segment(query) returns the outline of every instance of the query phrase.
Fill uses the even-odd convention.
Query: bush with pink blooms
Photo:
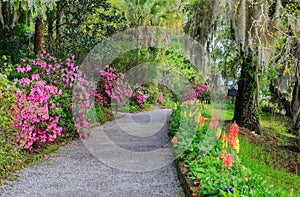
[[[98,101],[99,102],[104,106],[111,104],[112,100],[119,106],[121,106],[131,97],[133,93],[129,84],[124,81],[124,75],[121,73],[116,73],[116,69],[109,66],[107,66],[103,69],[96,69],[98,70],[100,75],[100,79],[98,84],[96,97]]]
[[[72,103],[71,96],[73,83],[77,75],[76,71],[78,70],[74,63],[74,56],[65,60],[59,60],[44,51],[37,58],[23,59],[20,64],[16,66],[16,72],[11,76],[19,80],[14,82],[19,89],[16,94],[17,102],[17,106],[14,111],[14,126],[16,130],[14,134],[17,138],[18,144],[25,148],[29,148],[38,142],[52,142],[64,132],[64,135],[75,135],[74,124],[72,117],[71,107]]]
[[[207,100],[209,95],[208,90],[208,88],[206,84],[201,84],[199,85],[194,85],[193,88],[189,89],[184,95],[182,99],[182,101],[195,100],[199,99],[203,100]]]
[[[117,73],[115,68],[109,67],[111,66],[107,66],[103,69],[98,69],[100,76],[100,80],[97,87],[97,94],[95,95],[98,102],[102,104],[104,106],[111,106],[111,104],[115,104],[118,105],[114,107],[121,107],[125,105],[132,105],[136,106],[136,104],[139,108],[143,108],[144,104],[145,104],[148,97],[143,92],[140,88],[136,88],[136,90],[132,90],[132,87],[125,81],[124,80],[124,75],[121,73]]]
[[[112,101],[121,107],[124,103],[128,105],[131,98],[141,108],[145,103],[147,97],[141,92],[133,92],[128,83],[124,82],[122,73],[116,73],[116,69],[107,66],[103,69],[95,69],[99,74],[99,81],[97,87],[92,85],[83,73],[79,72],[79,67],[74,65],[74,57],[63,60],[57,60],[44,50],[37,58],[22,59],[21,63],[15,67],[16,71],[10,76],[16,80],[14,83],[19,89],[15,95],[17,100],[16,107],[13,113],[14,127],[17,131],[13,134],[17,137],[17,143],[26,149],[31,147],[37,143],[53,142],[59,136],[72,136],[77,135],[76,128],[79,133],[80,137],[87,137],[89,122],[88,111],[94,107],[103,111],[104,108],[110,108]],[[96,101],[96,105],[89,99],[95,96]]]

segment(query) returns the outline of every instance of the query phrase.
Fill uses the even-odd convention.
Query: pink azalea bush
[[[200,84],[202,85],[196,86],[196,85],[192,88],[187,91],[184,95],[182,99],[183,103],[185,101],[191,100],[195,100],[200,98],[204,92],[207,92],[208,88],[206,84]]]
[[[74,66],[74,56],[65,60],[59,60],[53,57],[44,50],[37,58],[31,59],[23,59],[20,65],[17,65],[16,71],[13,77],[19,79],[19,81],[15,83],[20,90],[15,95],[17,99],[17,106],[14,111],[14,126],[17,131],[13,134],[17,137],[17,143],[21,145],[25,148],[29,148],[36,142],[52,142],[65,131],[69,134],[70,132],[74,131],[74,125],[72,113],[70,109],[72,104],[71,99],[71,92],[74,81],[77,76],[78,67]]]
[[[138,106],[142,106],[145,102],[147,97],[141,92],[134,94],[128,83],[124,82],[124,75],[121,73],[116,73],[116,69],[107,66],[103,69],[96,69],[101,77],[97,86],[89,82],[85,75],[79,71],[79,67],[75,65],[73,56],[64,60],[57,60],[44,50],[37,58],[23,59],[20,64],[16,66],[16,71],[12,77],[20,80],[14,83],[19,89],[15,95],[17,101],[15,109],[13,113],[14,123],[14,127],[17,131],[13,134],[17,137],[17,143],[25,148],[29,148],[37,142],[53,142],[58,136],[65,135],[75,135],[75,129],[79,130],[80,137],[87,137],[89,122],[88,112],[94,105],[93,97],[100,105],[110,107],[111,100],[114,100],[120,107],[127,99],[134,98]]]
[[[96,87],[94,86],[87,80],[85,75],[81,73],[79,73],[77,78],[76,81],[76,87],[73,88],[73,92],[72,101],[73,104],[70,109],[71,110],[73,111],[73,116],[75,120],[75,127],[79,133],[80,138],[87,138],[88,136],[89,117],[87,115],[89,110],[94,107],[94,103],[91,99],[92,96],[98,96],[96,92]],[[99,100],[100,96],[99,94],[99,97],[97,97]]]
[[[119,105],[117,106],[122,106],[125,102],[126,101],[130,101],[128,100],[133,99],[135,103],[136,104],[140,107],[144,107],[143,106],[146,102],[147,96],[141,91],[133,91],[129,84],[128,83],[124,81],[124,75],[121,73],[116,73],[116,69],[109,66],[107,66],[103,69],[98,69],[101,79],[100,77],[100,82],[97,88],[98,91],[95,96],[96,96],[97,101],[101,103],[104,106],[108,106],[106,105],[110,104],[110,99],[111,99]]]
[[[143,107],[144,103],[145,104],[148,97],[148,96],[144,94],[141,90],[137,90],[131,97],[132,97],[134,101],[139,107]]]
[[[123,81],[124,77],[125,76],[121,73],[116,73],[116,69],[108,66],[106,66],[105,69],[98,69],[101,79],[100,77],[100,82],[98,87],[98,91],[96,95],[98,101],[105,106],[109,103],[109,99],[113,99],[120,107],[122,104],[122,102],[131,97],[132,97],[132,92],[131,88],[129,84]]]
[[[39,81],[37,74],[33,81],[27,78],[21,78],[21,83],[24,89],[30,89],[30,92],[27,94],[18,89],[17,94],[16,92],[17,104],[15,109],[14,118],[14,127],[18,130],[14,134],[17,138],[17,143],[23,147],[28,148],[32,146],[34,142],[38,141],[45,142],[53,142],[55,138],[61,135],[62,129],[57,123],[61,117],[59,115],[51,116],[50,110],[56,110],[55,103],[51,103],[50,100],[51,96],[60,95],[62,91],[55,87],[48,85],[43,81]]]

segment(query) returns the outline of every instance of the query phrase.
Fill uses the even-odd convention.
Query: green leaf
[[[14,4],[14,9],[15,11],[19,10],[20,2],[21,1],[15,1]]]
[[[25,12],[27,9],[27,5],[26,1],[21,1],[21,7]]]

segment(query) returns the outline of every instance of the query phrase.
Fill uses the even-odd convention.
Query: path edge
[[[176,169],[177,171],[177,175],[182,188],[183,188],[183,191],[186,197],[191,197],[198,196],[200,195],[195,192],[200,188],[195,186],[194,186],[191,181],[187,178],[183,172],[181,167],[180,166],[180,159],[176,159],[175,162]]]

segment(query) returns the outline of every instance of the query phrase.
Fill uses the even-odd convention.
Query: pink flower
[[[40,76],[39,74],[34,74],[30,77],[32,77],[32,80],[37,80],[41,77]]]
[[[49,115],[47,114],[43,114],[42,116],[42,120],[48,120],[49,119]]]
[[[28,78],[22,78],[21,81],[22,84],[25,85],[26,85],[30,83],[30,79]]]
[[[175,145],[178,143],[178,138],[175,136],[173,137],[171,142]]]
[[[19,66],[18,65],[17,70],[19,73],[23,73],[26,72],[26,68],[24,68]]]
[[[31,70],[32,69],[30,65],[27,65],[26,70],[27,72]]]
[[[209,123],[209,128],[212,129],[217,127],[219,123],[218,122],[218,117],[217,116],[213,118],[212,117],[210,124]]]
[[[163,103],[164,102],[164,98],[162,93],[160,93],[159,99],[158,97],[159,102]]]

